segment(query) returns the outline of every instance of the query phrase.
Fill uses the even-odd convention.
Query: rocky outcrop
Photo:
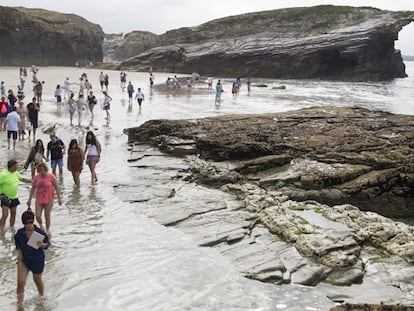
[[[151,120],[137,128],[126,129],[130,142],[139,141],[157,145],[161,150],[179,155],[198,154],[201,158],[216,161],[230,160],[237,161],[231,172],[220,179],[206,178],[206,183],[217,186],[243,178],[251,181],[263,188],[281,191],[291,199],[299,201],[314,200],[327,204],[353,204],[363,210],[375,211],[383,215],[398,217],[414,217],[414,117],[356,108],[316,107],[289,112],[260,115],[237,115],[191,120]]]
[[[0,52],[0,65],[5,66],[29,66],[33,64],[38,65],[65,65],[74,66],[77,61],[86,61],[99,62],[103,60],[102,45],[104,32],[100,26],[89,22],[83,18],[72,14],[65,14],[39,9],[29,9],[18,7],[0,7],[0,35],[3,43]]]
[[[292,201],[280,191],[262,188],[253,181],[245,179],[234,170],[235,164],[227,161],[215,162],[206,161],[195,155],[173,157],[145,144],[134,143],[129,148],[131,155],[128,161],[133,180],[114,184],[114,190],[118,197],[140,213],[165,226],[171,227],[184,233],[200,246],[213,248],[233,264],[235,268],[248,278],[276,284],[298,284],[315,286],[323,282],[335,285],[329,287],[327,298],[335,302],[363,302],[378,303],[392,299],[400,301],[410,297],[414,289],[413,279],[414,275],[414,228],[405,224],[396,222],[371,212],[364,212],[351,205],[328,206],[314,201],[298,202]],[[208,182],[217,187],[206,187],[200,184]]]
[[[400,53],[394,49],[394,42],[398,37],[398,33],[403,27],[414,20],[414,12],[397,12],[383,11],[372,8],[360,8],[337,6],[317,6],[312,7],[275,10],[229,17],[212,21],[192,28],[182,28],[169,31],[157,37],[153,34],[141,33],[131,34],[120,48],[119,56],[132,56],[127,60],[121,63],[120,67],[143,71],[147,71],[151,66],[154,71],[179,72],[190,72],[197,71],[206,76],[253,76],[273,78],[312,78],[346,80],[385,80],[406,76],[405,69]]]

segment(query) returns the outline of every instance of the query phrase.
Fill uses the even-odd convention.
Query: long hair
[[[72,139],[69,144],[68,153],[69,155],[74,148],[75,150],[75,145],[78,146],[78,143],[76,139]]]
[[[44,151],[44,147],[43,142],[41,139],[37,139],[34,146],[34,151],[37,152],[42,153],[43,155]],[[39,145],[40,142],[40,147]]]
[[[91,145],[95,145],[97,144],[96,142],[96,138],[95,134],[91,131],[88,131],[86,135],[86,145],[91,144]]]

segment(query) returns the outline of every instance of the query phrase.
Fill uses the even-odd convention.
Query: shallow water
[[[90,175],[87,168],[82,172],[80,189],[75,188],[69,172],[65,170],[63,178],[59,180],[64,202],[62,206],[55,204],[52,216],[52,246],[47,252],[47,262],[44,277],[47,295],[44,302],[38,301],[34,285],[30,277],[26,286],[26,310],[326,310],[334,304],[325,297],[332,287],[275,286],[244,278],[229,261],[214,249],[198,247],[191,237],[178,230],[161,225],[132,205],[121,201],[113,187],[139,178],[144,186],[137,189],[136,197],[146,199],[158,195],[158,191],[170,186],[172,174],[161,167],[148,169],[131,168],[127,162],[129,155],[123,128],[137,126],[150,119],[163,118],[191,118],[236,113],[256,113],[284,111],[317,105],[360,106],[372,109],[381,109],[396,113],[414,114],[414,81],[412,77],[385,83],[353,83],[295,80],[256,80],[252,83],[267,83],[267,88],[253,88],[249,96],[244,87],[237,100],[231,97],[230,80],[224,80],[223,102],[219,108],[215,107],[213,92],[195,90],[188,95],[184,86],[180,95],[148,90],[148,73],[128,73],[128,78],[136,87],[142,87],[146,97],[140,114],[136,102],[129,106],[126,94],[121,92],[118,83],[119,71],[104,71],[110,74],[110,94],[113,98],[110,124],[105,120],[103,111],[96,107],[94,125],[96,134],[103,146],[103,157],[97,168],[99,184],[90,186]],[[95,88],[99,101],[103,99],[97,83],[99,70],[61,67],[40,68],[38,77],[45,82],[44,101],[39,119],[45,125],[56,125],[56,133],[68,145],[70,138],[78,138],[83,146],[85,130],[69,126],[69,118],[64,109],[58,110],[54,102],[53,93],[57,83],[62,83],[66,76],[75,82],[84,70]],[[15,310],[16,268],[12,229],[8,228],[0,236],[0,310]],[[30,145],[27,141],[18,143],[16,151],[8,151],[4,134],[0,140],[2,169],[8,159],[15,158],[23,162],[26,158]],[[18,68],[2,67],[0,76],[7,86],[15,90],[18,79]],[[19,189],[21,202],[27,201],[29,187],[22,184]],[[155,73],[156,83],[161,83],[173,74]],[[414,76],[414,63],[407,63],[407,72]],[[48,135],[40,132],[38,136],[48,143]],[[28,83],[25,89],[27,98],[31,97]],[[20,204],[18,215],[24,210],[26,204]],[[285,84],[285,90],[271,88]],[[90,115],[85,115],[84,124],[88,124]]]

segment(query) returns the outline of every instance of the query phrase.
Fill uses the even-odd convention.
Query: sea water
[[[72,138],[78,139],[83,148],[86,129],[69,126],[69,116],[65,107],[58,107],[53,96],[57,84],[62,84],[66,77],[71,78],[73,92],[79,91],[79,78],[83,72],[87,74],[99,102],[95,110],[95,118],[91,124],[90,113],[85,114],[83,124],[95,132],[103,147],[102,157],[97,166],[98,184],[91,186],[89,169],[85,167],[81,175],[81,188],[75,188],[70,174],[65,168],[63,177],[58,179],[63,196],[63,203],[60,207],[56,201],[52,213],[51,246],[47,253],[46,269],[43,275],[46,288],[46,298],[40,301],[30,275],[26,287],[25,310],[327,310],[335,304],[325,297],[333,291],[342,292],[342,289],[329,286],[310,287],[295,285],[278,286],[247,279],[240,274],[230,261],[214,249],[198,247],[190,236],[172,228],[161,225],[118,197],[113,187],[137,178],[127,163],[129,153],[124,128],[138,126],[148,120],[163,118],[175,119],[214,116],[237,113],[257,113],[278,112],[314,106],[356,106],[404,114],[414,115],[414,63],[406,62],[408,78],[387,82],[363,83],[308,80],[285,80],[253,79],[253,84],[264,84],[268,87],[254,87],[249,94],[244,83],[238,98],[233,98],[231,92],[232,78],[221,78],[224,86],[223,101],[218,108],[214,103],[214,91],[208,91],[204,82],[189,92],[184,84],[179,92],[167,92],[158,87],[153,90],[149,88],[148,73],[127,72],[127,80],[143,90],[145,98],[140,111],[135,101],[129,102],[126,92],[122,92],[119,85],[119,71],[104,70],[110,77],[109,94],[113,98],[109,123],[101,109],[103,98],[98,81],[100,70],[64,67],[40,67],[37,77],[45,82],[43,100],[39,117],[42,128],[53,126],[57,134],[67,145]],[[19,187],[20,204],[15,229],[7,227],[0,235],[0,310],[16,310],[16,253],[13,241],[15,230],[20,227],[20,215],[24,210],[30,186],[22,183]],[[6,136],[5,132],[0,139],[0,165],[3,170],[8,159],[16,158],[22,168],[31,144],[27,141],[18,141],[16,150],[8,150]],[[16,92],[19,75],[16,67],[1,67],[0,79]],[[163,84],[168,77],[173,77],[176,73],[155,73],[155,83]],[[147,183],[149,192],[157,187],[152,176],[140,176],[143,184]],[[374,288],[380,298],[392,297],[395,292]],[[26,105],[32,97],[31,82],[26,83]],[[39,130],[38,135],[46,144],[49,140],[49,135]],[[27,170],[23,175],[31,177]],[[161,182],[168,183],[168,177]]]

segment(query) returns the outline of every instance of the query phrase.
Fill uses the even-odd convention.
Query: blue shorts
[[[59,166],[59,168],[63,167],[63,158],[62,158],[55,160],[51,160],[51,166],[53,171],[56,170],[56,167]]]

